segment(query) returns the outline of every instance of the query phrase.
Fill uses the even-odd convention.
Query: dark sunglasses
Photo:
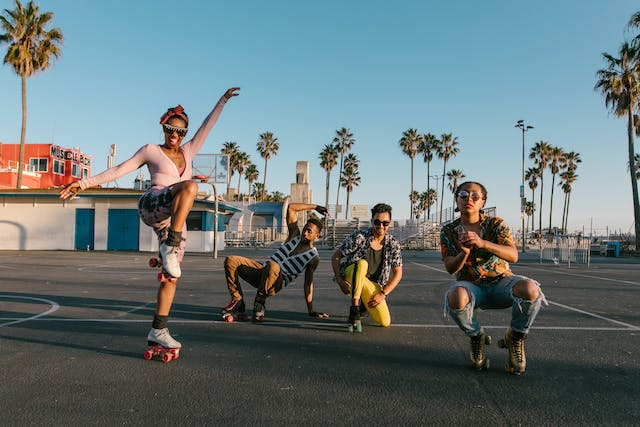
[[[374,219],[373,222],[375,226],[379,226],[381,225],[385,227],[387,227],[389,226],[391,222],[389,221],[381,221],[377,219]]]
[[[179,137],[183,137],[187,134],[188,130],[187,128],[178,127],[170,125],[166,123],[162,125],[164,133],[170,135],[176,132]]]
[[[476,193],[470,193],[464,190],[463,190],[458,193],[458,197],[464,199],[468,197],[475,201],[482,199],[482,194]]]

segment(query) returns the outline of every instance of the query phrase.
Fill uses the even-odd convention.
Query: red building
[[[91,175],[91,161],[92,157],[83,153],[77,149],[70,149],[51,144],[25,144],[25,149],[22,184],[23,188],[48,188],[62,186]],[[16,188],[18,171],[19,152],[20,144],[6,144],[0,143],[0,188]]]

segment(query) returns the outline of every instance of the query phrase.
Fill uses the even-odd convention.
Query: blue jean
[[[520,281],[532,279],[517,275],[504,277],[495,282],[477,285],[466,281],[457,281],[450,287],[445,296],[445,313],[450,315],[467,336],[475,336],[484,332],[477,319],[475,309],[499,309],[512,308],[511,328],[516,332],[528,333],[530,327],[534,321],[543,303],[547,304],[545,297],[541,290],[537,299],[533,301],[525,300],[513,295],[513,286]],[[458,287],[463,287],[469,292],[470,302],[463,309],[450,309],[448,302],[448,293]],[[534,281],[539,287],[539,283]]]

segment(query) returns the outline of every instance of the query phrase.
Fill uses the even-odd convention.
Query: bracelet
[[[383,288],[381,291],[381,292],[385,297],[386,299],[387,294],[385,292]]]

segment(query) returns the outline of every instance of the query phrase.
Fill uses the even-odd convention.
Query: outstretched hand
[[[238,87],[232,87],[227,90],[223,96],[226,100],[228,100],[232,97],[240,95],[238,94],[240,93],[235,93],[241,89]]]
[[[59,198],[63,200],[71,199],[77,196],[77,195],[81,190],[80,186],[77,181],[69,184],[62,189],[59,194]]]
[[[324,216],[328,216],[329,212],[327,208],[323,206],[319,205],[315,205],[317,206],[313,209],[321,215]]]
[[[326,313],[319,312],[313,311],[312,311],[307,314],[311,317],[320,318],[327,318],[330,316]]]

